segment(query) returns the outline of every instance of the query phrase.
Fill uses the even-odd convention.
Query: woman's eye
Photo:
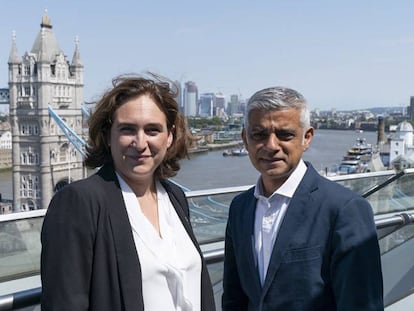
[[[157,135],[162,131],[158,128],[150,128],[146,130],[146,133],[149,135],[153,136]]]
[[[121,133],[126,134],[132,134],[134,132],[134,128],[126,126],[125,127],[121,127],[120,130]]]

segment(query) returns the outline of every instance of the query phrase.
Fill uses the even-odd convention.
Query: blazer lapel
[[[114,239],[114,244],[118,265],[118,269],[123,300],[125,306],[125,310],[143,310],[141,272],[140,264],[134,241],[130,223],[119,184],[113,168],[109,167],[102,172],[102,175],[105,180],[106,193],[109,194],[107,206]]]
[[[317,180],[313,177],[314,172],[313,168],[308,165],[308,170],[291,200],[280,228],[274,245],[267,272],[263,288],[263,296],[266,293],[273,281],[283,259],[284,254],[290,246],[291,241],[298,227],[305,221],[311,211],[307,205],[310,200],[311,193],[317,186]]]

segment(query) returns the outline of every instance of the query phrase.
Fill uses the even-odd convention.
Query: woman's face
[[[167,128],[166,116],[160,109],[152,98],[147,95],[142,95],[126,102],[115,111],[109,139],[110,148],[116,171],[117,171],[133,190],[135,183],[143,183],[152,182],[154,173],[157,168],[162,162],[166,154],[167,150],[171,145],[173,140],[173,135]]]

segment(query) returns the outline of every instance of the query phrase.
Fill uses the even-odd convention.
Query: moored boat
[[[244,156],[248,155],[248,151],[244,148],[236,148],[238,149],[226,150],[223,152],[223,156]]]
[[[334,169],[336,173],[340,175],[356,173],[360,173],[367,172],[369,164],[372,158],[373,152],[372,145],[367,143],[365,138],[357,138],[355,143],[352,147],[348,149],[347,154],[343,158],[340,164]]]
[[[244,156],[248,155],[248,151],[244,148],[239,148],[241,149],[236,149],[232,150],[232,155],[235,156]]]

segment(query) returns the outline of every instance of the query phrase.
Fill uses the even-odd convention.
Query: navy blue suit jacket
[[[306,311],[341,310],[358,311],[383,310],[383,288],[380,255],[372,209],[365,199],[342,186],[319,175],[310,164],[306,163],[308,167],[305,175],[291,200],[277,236],[263,287],[260,282],[254,252],[254,225],[256,202],[253,188],[235,197],[231,204],[226,232],[222,306],[224,311],[249,310],[279,310],[286,311],[295,310]]]

